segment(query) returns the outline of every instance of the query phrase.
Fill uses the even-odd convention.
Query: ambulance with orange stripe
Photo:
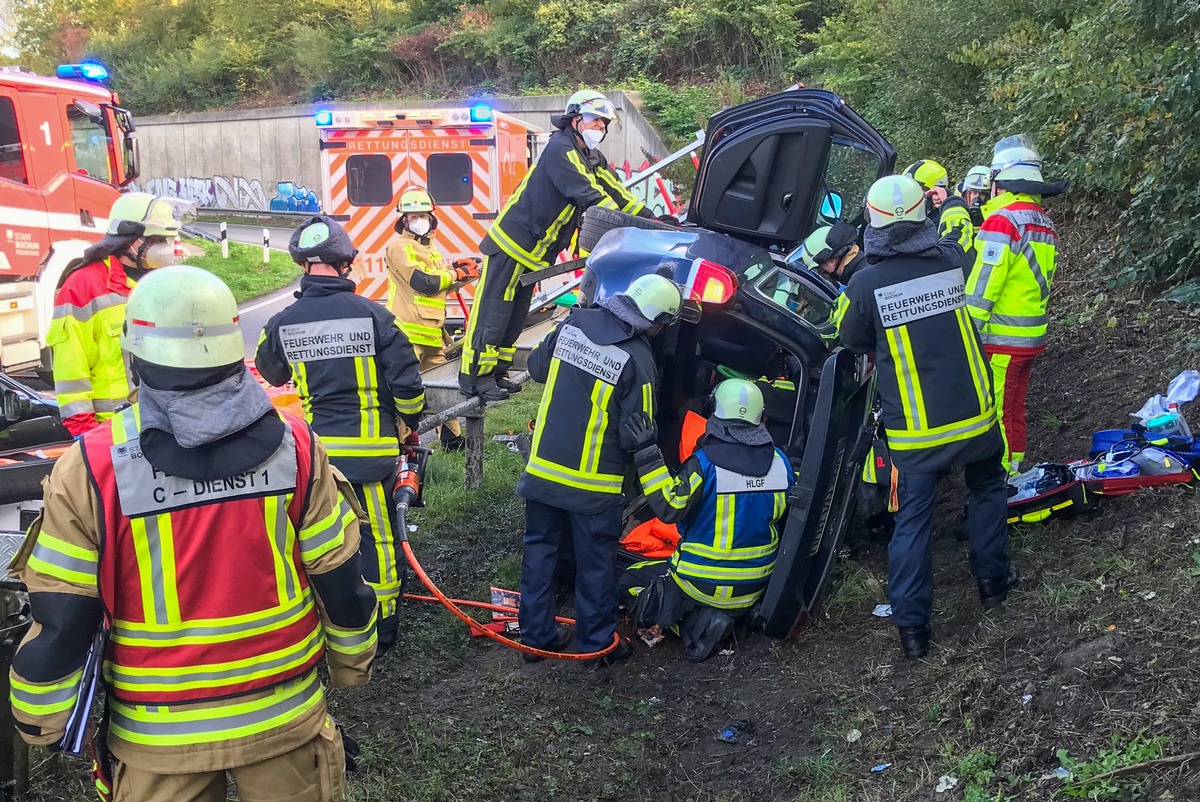
[[[108,74],[100,64],[60,65],[57,78],[39,77],[20,67],[0,68],[0,367],[11,373],[49,364],[44,343],[52,315],[54,295],[64,273],[77,263],[86,247],[104,236],[109,210],[122,188],[138,176],[138,154],[132,116],[119,106],[119,97],[100,84]]]
[[[381,301],[387,298],[388,280],[384,257],[387,244],[395,235],[396,203],[403,190],[411,185],[426,187],[436,203],[438,223],[436,245],[444,257],[451,261],[479,255],[479,242],[532,165],[541,129],[482,104],[458,108],[353,111],[319,110],[314,118],[320,133],[324,209],[345,227],[359,251],[355,277],[359,294]],[[462,305],[454,296],[447,300],[447,323],[464,326],[464,310],[470,302],[471,287],[466,287]]]

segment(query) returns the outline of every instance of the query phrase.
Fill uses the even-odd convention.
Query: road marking
[[[239,307],[239,316],[252,312],[263,307],[275,304],[292,294],[288,291],[292,285],[288,287],[274,293],[266,299],[245,307]]]

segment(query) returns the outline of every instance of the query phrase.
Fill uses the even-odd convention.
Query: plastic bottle
[[[1178,423],[1178,428],[1179,432],[1183,437],[1190,438],[1193,436],[1189,426],[1185,417],[1180,411],[1177,403],[1173,402],[1168,405],[1168,412],[1176,416]]]

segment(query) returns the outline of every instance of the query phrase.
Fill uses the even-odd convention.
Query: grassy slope
[[[301,275],[301,270],[285,253],[271,250],[269,265],[263,265],[261,247],[229,242],[230,254],[228,259],[222,259],[220,244],[201,240],[188,240],[188,244],[201,248],[206,254],[201,257],[192,257],[187,260],[189,264],[209,270],[224,280],[233,292],[238,303],[263,295],[292,283]]]

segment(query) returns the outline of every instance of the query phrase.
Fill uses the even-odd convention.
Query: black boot
[[[496,370],[493,374],[496,385],[501,389],[512,395],[521,392],[522,385],[514,382],[509,379],[508,372],[505,368],[505,370]]]
[[[634,652],[630,639],[622,637],[619,643],[613,651],[599,658],[585,661],[585,665],[591,668],[607,668],[625,660],[632,656]]]
[[[915,627],[898,627],[898,631],[904,656],[911,661],[924,657],[929,651],[932,629],[929,624]]]
[[[442,426],[439,435],[439,440],[442,446],[443,451],[448,452],[461,452],[465,450],[465,438],[460,434],[456,435],[446,426]]]
[[[1009,591],[1018,585],[1020,575],[1019,571],[1015,565],[1010,564],[1008,574],[1004,577],[988,579],[977,579],[981,602],[984,609],[993,609],[1002,605],[1007,598]]]
[[[459,387],[462,394],[469,396],[478,396],[486,402],[503,401],[509,397],[509,393],[498,386],[491,375],[476,378],[460,374],[459,379]]]
[[[562,652],[570,645],[574,638],[572,630],[566,624],[557,624],[555,633],[552,644],[545,646],[538,646],[532,647],[553,652]],[[527,653],[522,653],[523,660],[527,663],[539,663],[546,658]]]

